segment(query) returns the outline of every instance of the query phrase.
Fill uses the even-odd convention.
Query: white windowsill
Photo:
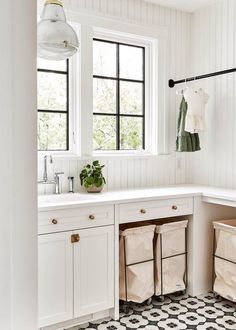
[[[38,157],[41,158],[46,155],[51,155],[54,159],[65,160],[76,160],[99,159],[122,159],[126,158],[133,159],[145,159],[156,158],[162,156],[170,156],[171,154],[172,153],[160,154],[153,154],[149,152],[121,152],[123,151],[104,152],[100,151],[102,152],[95,152],[91,155],[83,155],[83,156],[76,154],[68,152],[69,153],[57,152],[44,152],[46,153],[40,152],[38,153]]]

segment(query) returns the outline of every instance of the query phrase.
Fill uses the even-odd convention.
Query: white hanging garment
[[[209,99],[209,95],[201,88],[193,89],[195,88],[187,88],[184,92],[184,97],[187,103],[188,107],[185,124],[185,131],[192,133],[198,133],[204,131],[205,127],[205,123],[204,119],[205,113],[205,106]]]

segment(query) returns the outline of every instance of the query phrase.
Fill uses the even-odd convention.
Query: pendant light
[[[38,24],[37,36],[38,50],[38,56],[45,59],[50,60],[63,60],[69,58],[77,52],[79,45],[77,35],[73,28],[66,22],[66,18],[65,14],[61,0],[47,0],[45,3],[40,22]]]

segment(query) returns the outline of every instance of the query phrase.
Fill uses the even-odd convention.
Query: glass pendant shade
[[[77,52],[79,45],[78,38],[76,33],[72,27],[66,22],[66,18],[62,4],[61,0],[47,0],[44,6],[44,8],[41,16],[41,20],[38,24],[37,30],[38,56],[45,59],[50,60],[63,60],[69,58]]]

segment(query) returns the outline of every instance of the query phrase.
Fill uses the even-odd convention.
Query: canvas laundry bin
[[[225,298],[234,302],[236,302],[236,219],[232,220],[218,221],[213,221],[214,231],[214,273],[215,277],[214,284],[213,288],[214,292]]]
[[[156,226],[155,263],[155,295],[160,296],[180,291],[185,291],[187,284],[187,232],[188,220],[174,221],[170,219],[169,222]]]
[[[121,300],[129,302],[129,301],[141,303],[148,299],[154,295],[154,260],[153,245],[155,225],[144,225],[146,226],[141,226],[120,230],[119,249],[119,295]]]

